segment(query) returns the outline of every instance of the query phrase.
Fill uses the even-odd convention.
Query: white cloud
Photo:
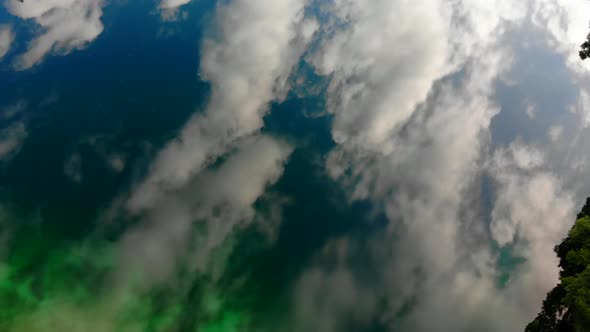
[[[265,192],[267,186],[277,181],[282,174],[284,164],[291,152],[290,147],[269,137],[259,136],[242,141],[218,168],[201,172],[186,187],[174,194],[170,194],[162,201],[147,211],[141,224],[127,232],[121,243],[124,265],[142,269],[146,272],[145,280],[149,282],[165,280],[173,269],[178,260],[190,254],[189,265],[203,272],[209,268],[212,253],[220,248],[237,227],[242,227],[255,220],[254,202]],[[203,226],[203,231],[198,231],[196,225]]]
[[[160,4],[160,8],[165,9],[172,9],[180,7],[187,4],[191,2],[191,0],[162,0]]]
[[[68,158],[64,162],[64,173],[73,183],[81,184],[84,179],[84,164],[86,161],[82,159],[81,152],[83,148],[87,151],[92,151],[94,161],[99,160],[113,173],[120,173],[125,170],[127,160],[127,156],[120,147],[114,146],[113,142],[114,138],[113,136],[99,134],[85,137],[79,140],[76,147],[71,152]]]
[[[398,129],[411,115],[417,105],[425,99],[434,81],[448,73],[452,68],[448,63],[449,44],[447,38],[450,28],[448,13],[441,3],[434,1],[409,5],[399,1],[359,1],[337,0],[331,9],[338,19],[351,25],[347,28],[337,31],[327,40],[323,42],[313,61],[320,73],[333,76],[330,88],[329,110],[335,114],[333,135],[338,144],[350,141],[354,144],[367,145],[380,144],[389,138],[392,130]],[[421,30],[415,27],[421,24]]]
[[[446,1],[432,1],[412,5],[399,1],[364,1],[336,0],[331,10],[339,20],[348,23],[347,28],[337,29],[325,42],[312,60],[322,74],[332,74],[329,109],[336,115],[333,133],[334,139],[340,143],[358,144],[366,149],[375,144],[382,150],[385,146],[384,141],[389,140],[413,114],[417,106],[424,101],[436,81],[459,68],[465,58],[481,51],[476,49],[500,35],[503,21],[517,21],[523,18],[524,5],[515,5],[510,1],[489,2],[485,1],[458,2],[453,5]]]
[[[384,197],[390,222],[390,237],[400,238],[390,246],[394,256],[386,261],[387,276],[396,276],[397,283],[389,285],[393,313],[414,297],[418,299],[414,309],[402,321],[403,330],[428,331],[439,329],[452,331],[488,330],[511,330],[510,324],[515,324],[515,318],[504,315],[502,323],[494,322],[492,326],[484,315],[502,315],[506,309],[487,312],[498,300],[494,294],[493,255],[485,244],[487,236],[482,217],[477,185],[482,165],[480,160],[488,139],[488,130],[492,117],[500,111],[490,100],[494,78],[501,73],[504,54],[488,51],[488,60],[478,60],[467,67],[469,71],[463,82],[456,89],[443,85],[437,89],[436,97],[430,100],[424,110],[428,115],[418,116],[407,125],[408,132],[391,154],[384,160],[375,182],[383,183],[394,190],[394,194]],[[402,280],[419,279],[415,285],[409,286]],[[454,319],[449,319],[452,307],[456,311]],[[384,188],[380,192],[392,191]],[[426,321],[419,317],[430,317]]]
[[[123,171],[125,169],[126,163],[125,157],[121,154],[113,154],[108,157],[108,163],[110,167],[114,172],[119,173]]]
[[[494,156],[494,167],[501,169],[507,169],[513,167],[527,171],[540,167],[545,161],[545,157],[542,151],[536,148],[526,145],[517,139],[518,140],[512,142],[508,148],[496,152]]]
[[[351,157],[355,163],[364,163],[381,156],[393,154],[398,147],[403,150],[406,142],[397,144],[413,116],[425,116],[422,105],[438,80],[462,68],[468,58],[475,58],[490,50],[487,45],[494,43],[502,32],[500,23],[509,20],[520,20],[523,16],[520,6],[510,7],[506,1],[493,4],[483,1],[465,3],[459,2],[454,8],[444,1],[433,1],[428,4],[417,6],[400,1],[383,1],[369,4],[336,0],[335,12],[349,23],[346,29],[339,30],[328,39],[314,58],[314,63],[322,73],[333,74],[329,97],[329,107],[336,116],[332,135],[342,148],[334,152],[329,159],[329,169],[332,175],[342,174],[349,163],[346,158]],[[478,64],[473,62],[472,72],[481,71],[482,79],[473,81],[469,89],[475,94],[488,93],[490,88],[488,77],[492,77],[509,64],[510,57],[498,58],[496,54],[486,55],[489,68],[474,68]],[[357,198],[361,198],[367,190],[357,186]],[[356,170],[363,170],[366,166],[357,165]],[[452,23],[451,17],[464,24]],[[424,132],[430,128],[418,128]],[[403,47],[404,52],[396,51]]]
[[[33,19],[41,28],[39,34],[30,43],[26,52],[17,58],[16,69],[27,69],[39,63],[49,54],[67,54],[74,50],[83,48],[99,36],[103,30],[103,25],[101,21],[103,0],[28,0],[23,2],[15,1],[6,1],[5,5],[10,13],[23,19]]]
[[[0,60],[7,54],[10,49],[11,46],[15,36],[12,30],[12,27],[8,25],[0,25]]]
[[[375,311],[364,316],[381,315],[382,323],[403,331],[519,331],[535,315],[546,292],[556,282],[557,268],[552,248],[570,224],[573,207],[571,195],[563,189],[562,181],[543,168],[545,154],[528,146],[515,144],[495,154],[491,176],[498,184],[493,211],[482,202],[482,184],[489,166],[490,128],[493,117],[501,111],[493,102],[495,82],[510,68],[512,54],[501,46],[508,30],[520,26],[527,16],[527,1],[433,1],[423,5],[401,1],[336,1],[334,12],[346,24],[335,26],[312,60],[321,73],[333,75],[329,95],[329,107],[335,118],[333,136],[339,145],[330,155],[327,165],[330,174],[350,188],[352,199],[369,199],[384,207],[389,221],[388,230],[371,237],[373,265],[380,271],[369,281],[349,276],[359,267],[345,265],[335,278],[333,270],[327,269],[318,275],[316,267],[302,277],[304,284],[309,277],[324,285],[323,279],[346,280],[347,293],[371,303],[387,303],[386,313]],[[323,314],[304,318],[331,331],[341,330],[332,322],[354,320],[346,295],[335,293],[321,301],[327,305],[312,310]],[[514,246],[513,255],[527,260],[507,273],[498,262],[498,253],[493,249],[494,243]],[[503,272],[509,277],[504,288],[498,285]],[[539,211],[528,215],[523,212],[534,209]],[[295,303],[305,307],[305,298]],[[359,318],[356,323],[363,324],[365,319]]]
[[[555,126],[551,126],[548,131],[548,135],[551,141],[554,142],[558,141],[561,137],[563,133],[564,129],[562,126],[554,125]]]
[[[117,150],[120,148],[113,145],[113,138],[106,135],[94,135],[96,136],[91,136],[84,139],[79,142],[79,146],[82,145],[87,145],[93,149],[94,151],[105,163],[113,172],[118,173],[122,172],[125,168],[127,158],[124,152]]]
[[[364,289],[360,289],[350,270],[346,268],[338,268],[328,271],[317,268],[308,270],[298,282],[296,296],[296,314],[300,319],[292,323],[295,331],[318,331],[329,332],[346,330],[351,327],[346,323],[350,320],[356,322],[361,321],[365,323],[372,317],[371,313],[375,310],[376,304],[374,300],[375,295]]]
[[[181,7],[191,2],[191,0],[161,0],[159,7],[161,16],[164,21],[176,21],[179,17],[179,11]]]
[[[3,107],[0,111],[4,119],[11,119],[25,110],[27,106],[27,102],[24,100],[20,100],[15,103],[9,106]]]
[[[580,122],[585,129],[590,125],[590,96],[584,89],[580,89],[577,104],[571,107],[571,111],[580,117]]]
[[[23,100],[20,100],[13,104],[2,108],[0,112],[5,121],[10,121],[7,126],[0,130],[0,161],[9,159],[18,153],[27,138],[29,134],[26,124],[24,120],[13,120],[13,118],[23,112],[27,106],[27,102]]]
[[[511,144],[508,149],[496,151],[492,168],[493,177],[499,184],[499,191],[492,215],[493,219],[491,225],[493,239],[503,246],[516,242],[520,236],[530,243],[535,244],[539,243],[548,245],[548,251],[544,255],[551,257],[552,245],[560,240],[567,231],[569,224],[560,221],[572,220],[570,213],[573,211],[573,204],[570,197],[561,190],[559,180],[550,173],[541,169],[544,161],[540,151],[517,142]]]
[[[573,222],[575,209],[573,195],[562,187],[562,181],[550,172],[545,165],[545,162],[534,165],[528,163],[523,166],[516,151],[528,151],[533,154],[537,153],[533,147],[514,147],[522,143],[514,143],[508,148],[496,151],[491,168],[491,174],[496,183],[495,203],[492,211],[491,236],[501,246],[511,245],[513,253],[516,257],[526,258],[525,262],[512,273],[512,278],[506,291],[515,293],[507,298],[514,303],[520,303],[523,309],[539,307],[545,293],[558,282],[557,258],[553,251],[554,246],[566,235]]]
[[[226,151],[237,139],[257,132],[264,125],[262,120],[270,101],[279,98],[284,94],[287,77],[316,29],[316,22],[304,20],[304,0],[280,0],[269,2],[236,0],[228,4],[220,4],[217,11],[217,34],[204,41],[201,61],[201,75],[212,84],[212,93],[209,104],[204,113],[195,114],[183,128],[177,138],[172,141],[159,154],[144,182],[137,188],[129,202],[129,209],[139,211],[152,205],[160,196],[185,184],[206,165]]]
[[[590,2],[583,0],[541,0],[533,2],[532,21],[540,30],[549,34],[550,38],[547,43],[556,51],[564,55],[567,59],[567,65],[574,71],[581,74],[587,74],[590,69],[590,63],[580,61],[578,55],[579,47],[586,39],[588,32],[588,23],[590,20]]]
[[[78,184],[81,184],[83,180],[82,159],[80,154],[76,152],[69,156],[64,163],[64,173],[68,178],[71,181]]]
[[[18,152],[22,146],[25,140],[28,136],[28,132],[26,127],[23,122],[16,122],[1,130],[0,131],[0,160],[5,160],[9,158]]]
[[[500,46],[506,31],[524,20],[528,1],[434,0],[420,3],[398,0],[335,0],[322,4],[335,15],[322,24],[322,37],[310,58],[319,73],[331,76],[327,107],[334,116],[332,134],[338,145],[330,155],[326,166],[330,174],[351,189],[351,199],[368,199],[383,207],[389,223],[383,231],[368,236],[366,246],[357,248],[352,237],[330,242],[295,285],[293,325],[297,331],[341,331],[352,326],[370,324],[374,318],[398,331],[519,331],[535,314],[546,291],[557,281],[557,267],[552,248],[570,225],[574,203],[567,182],[553,173],[550,154],[519,139],[492,152],[490,124],[500,110],[493,100],[495,82],[510,67],[512,53]],[[188,260],[196,270],[210,269],[215,253],[230,242],[235,229],[256,221],[253,205],[280,176],[292,148],[259,133],[269,102],[284,97],[287,77],[319,25],[304,18],[304,0],[257,1],[235,0],[217,7],[217,34],[203,42],[201,73],[212,85],[212,98],[204,113],[195,114],[172,142],[159,153],[145,180],[133,192],[126,206],[140,221],[120,240],[123,268],[141,268],[148,283],[165,280],[180,260]],[[539,10],[560,11],[551,6],[566,0],[541,0],[533,6],[536,22],[546,22],[555,37],[571,33]],[[497,244],[527,261],[507,271],[498,262]],[[361,270],[348,259],[361,251],[373,269]],[[484,179],[493,182],[489,208],[481,200]],[[162,1],[161,9],[176,9],[188,0]],[[588,96],[581,95],[579,114],[586,115]],[[110,160],[114,170],[125,167],[116,154]],[[562,136],[563,127],[550,127],[550,137]],[[91,3],[79,0],[61,0],[60,4]],[[506,272],[507,282],[500,288],[498,280]],[[358,271],[373,271],[377,274],[359,276]]]
[[[529,102],[527,102],[525,110],[526,113],[530,120],[531,119],[535,119],[537,111],[536,106],[533,104]]]

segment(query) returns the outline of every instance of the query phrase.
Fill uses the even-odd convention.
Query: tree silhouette
[[[578,219],[566,238],[554,249],[559,258],[560,276],[560,283],[548,293],[546,298],[543,302],[542,310],[535,319],[526,327],[525,332],[587,332],[590,325],[590,198],[578,215]]]
[[[586,41],[580,46],[581,48],[580,52],[579,50],[579,55],[582,60],[586,60],[585,59],[590,57],[590,33],[589,33],[586,38]]]

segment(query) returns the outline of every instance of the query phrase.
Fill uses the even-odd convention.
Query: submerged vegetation
[[[226,332],[238,331],[239,327],[246,323],[247,315],[229,301],[226,294],[217,288],[206,275],[194,273],[188,276],[180,271],[170,283],[163,283],[151,288],[142,287],[142,278],[121,277],[122,270],[117,258],[116,245],[103,241],[65,244],[45,233],[28,229],[26,233],[10,246],[7,259],[0,261],[0,332],[50,332],[57,331],[118,332],[157,332],[161,331]]]

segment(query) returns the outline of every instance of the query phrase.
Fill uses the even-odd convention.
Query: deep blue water
[[[23,72],[13,72],[9,66],[11,59],[25,48],[34,27],[31,23],[18,22],[16,48],[0,66],[0,109],[22,101],[28,106],[18,119],[26,120],[29,135],[22,149],[10,162],[0,166],[0,199],[12,202],[23,215],[41,213],[43,230],[59,240],[78,240],[91,233],[98,214],[143,175],[157,151],[176,134],[192,113],[201,111],[207,103],[210,91],[209,83],[199,80],[200,43],[210,23],[216,0],[199,0],[188,5],[189,19],[176,22],[162,22],[156,11],[156,1],[133,1],[110,4],[103,9],[104,32],[84,50],[74,51],[66,56],[50,56],[39,66]],[[296,85],[285,101],[272,103],[262,132],[284,139],[296,147],[281,178],[269,191],[290,199],[284,207],[277,242],[268,245],[252,228],[245,230],[221,283],[231,286],[234,279],[249,276],[245,287],[234,291],[245,298],[254,293],[257,297],[247,305],[270,317],[285,311],[288,305],[284,297],[315,254],[331,239],[346,233],[361,245],[355,266],[363,266],[363,253],[369,253],[367,241],[384,226],[384,216],[371,214],[375,209],[368,201],[349,204],[343,189],[329,178],[322,167],[326,155],[334,146],[330,133],[331,116],[325,114],[325,94],[299,96]],[[508,144],[517,136],[532,140],[544,135],[550,123],[556,122],[554,109],[565,103],[553,96],[575,99],[566,71],[550,77],[537,69],[548,63],[554,68],[560,60],[535,49],[523,51],[523,59],[532,58],[526,65],[517,63],[515,76],[529,79],[515,86],[498,83],[497,96],[503,111],[492,121],[493,142],[498,145]],[[91,137],[99,137],[107,150],[124,154],[128,165],[122,173],[114,173],[104,162],[103,157],[86,142]],[[80,183],[73,182],[64,172],[65,162],[75,153],[80,154],[83,179]],[[304,75],[304,81],[326,90],[327,78],[319,77],[302,61],[293,73],[294,77]],[[500,265],[504,267],[499,283],[505,283],[514,267],[522,261],[512,255],[510,247],[501,251]],[[532,123],[523,111],[522,99],[539,100],[537,121]],[[484,178],[484,210],[492,206],[492,185]],[[255,203],[259,212],[264,213],[271,203],[266,196]],[[0,11],[0,22],[17,22],[6,13]],[[0,127],[9,126],[4,119]]]
[[[189,5],[190,20],[162,23],[156,11],[154,1],[134,1],[124,4],[110,4],[103,9],[104,32],[84,50],[71,52],[68,56],[50,56],[40,65],[26,71],[16,72],[7,67],[16,53],[26,46],[23,40],[30,37],[31,22],[17,25],[16,51],[9,54],[0,73],[0,108],[22,101],[28,106],[19,117],[27,123],[29,135],[22,149],[0,172],[0,181],[7,196],[25,211],[32,211],[40,207],[47,225],[56,226],[59,233],[76,235],[86,231],[98,209],[106,204],[146,168],[153,153],[175,134],[191,113],[203,108],[209,93],[208,83],[199,80],[199,44],[210,15],[214,8],[214,1],[199,1]],[[126,154],[129,167],[121,174],[113,174],[84,140],[97,135],[104,138],[107,148]],[[81,155],[83,180],[81,184],[71,182],[64,173],[64,164],[67,158],[76,152]],[[4,19],[8,13],[3,12],[0,17]],[[162,34],[162,29],[167,29],[167,34]],[[5,119],[2,127],[9,125]]]
[[[0,182],[5,190],[0,194],[14,203],[23,214],[32,213],[40,209],[43,220],[43,230],[61,239],[79,239],[91,232],[97,214],[109,205],[115,196],[125,191],[144,174],[155,153],[170,139],[174,137],[190,115],[203,109],[210,93],[209,85],[199,79],[199,44],[211,19],[216,1],[194,1],[188,6],[189,20],[163,24],[155,11],[154,1],[135,1],[124,4],[112,4],[104,8],[104,32],[85,49],[65,56],[50,56],[40,65],[25,72],[14,72],[5,66],[0,76],[3,87],[0,97],[0,106],[7,106],[22,100],[28,106],[21,116],[27,122],[29,135],[21,151],[0,170]],[[285,206],[277,243],[269,247],[257,245],[260,234],[247,230],[232,262],[226,279],[249,272],[252,281],[245,292],[257,291],[260,310],[281,310],[280,306],[273,307],[292,284],[314,253],[330,239],[341,234],[354,232],[361,244],[370,232],[384,225],[378,222],[364,222],[372,208],[368,202],[360,202],[349,205],[342,189],[327,176],[322,167],[325,156],[334,146],[330,133],[331,117],[321,114],[325,109],[325,93],[298,98],[297,90],[303,88],[295,86],[285,101],[271,104],[263,132],[284,139],[296,147],[281,179],[268,190],[290,198],[292,203]],[[85,139],[99,136],[107,149],[125,153],[128,167],[120,174],[113,173]],[[64,164],[74,152],[81,156],[82,183],[73,182],[64,173]],[[318,76],[302,61],[294,71],[293,77],[305,75],[305,82],[311,82],[321,90],[327,88],[327,79]],[[255,204],[263,214],[270,202],[263,198]],[[27,33],[27,27],[19,27],[17,33]]]

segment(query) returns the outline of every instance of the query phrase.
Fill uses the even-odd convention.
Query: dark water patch
[[[214,7],[216,1],[198,1],[186,8],[196,20],[163,23],[155,12],[156,1],[139,1],[122,4],[109,4],[103,9],[104,32],[85,49],[74,51],[66,56],[49,56],[42,64],[25,72],[0,72],[0,82],[9,82],[0,97],[0,105],[8,106],[22,99],[27,105],[21,118],[26,122],[29,135],[21,151],[0,171],[0,183],[24,209],[40,209],[46,223],[58,233],[73,237],[80,236],[92,228],[92,221],[100,208],[109,202],[134,173],[131,169],[145,169],[147,165],[146,154],[152,154],[174,137],[190,115],[204,107],[209,95],[209,85],[199,79],[200,43],[204,27],[200,17],[205,17]],[[110,170],[104,157],[79,144],[97,135],[108,138],[107,149],[125,156],[125,171],[118,173]],[[82,179],[79,184],[67,176],[65,169],[68,160],[74,153],[79,154]],[[161,28],[174,26],[174,33],[161,36]]]

